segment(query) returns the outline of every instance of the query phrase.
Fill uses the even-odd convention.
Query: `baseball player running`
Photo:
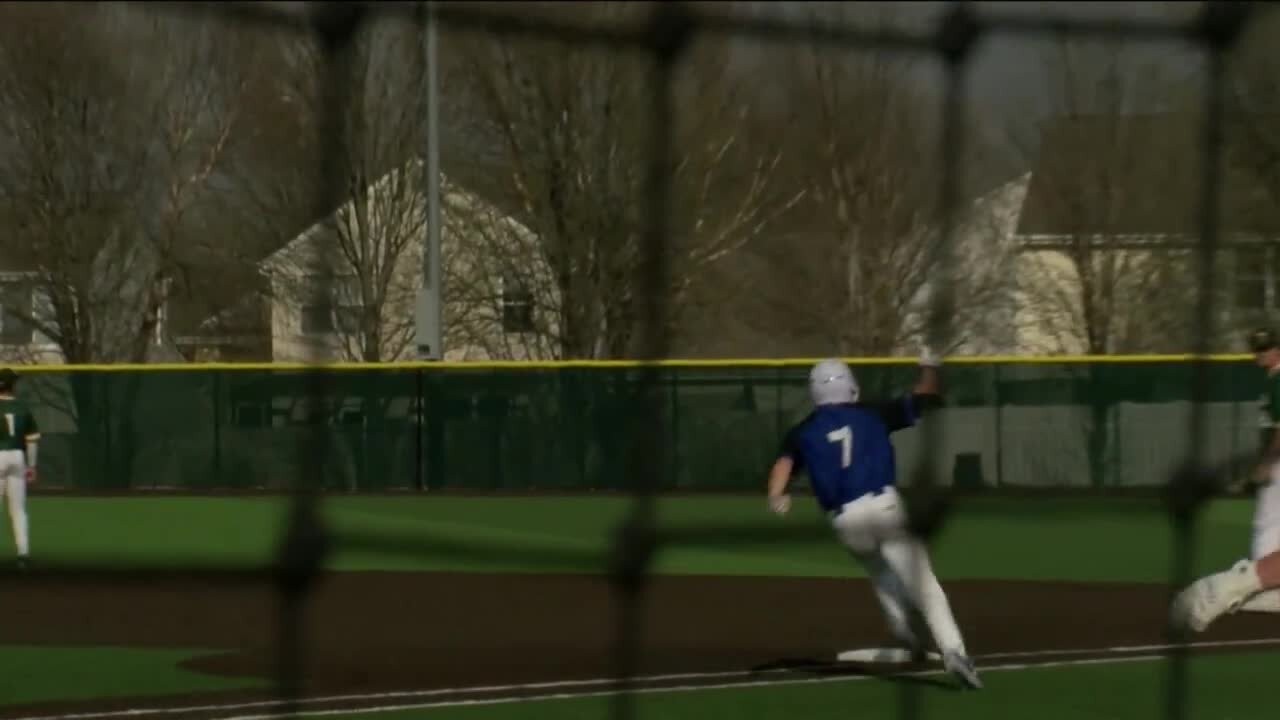
[[[28,520],[26,510],[26,485],[35,478],[39,430],[33,415],[27,405],[14,397],[18,376],[12,369],[0,369],[0,495],[7,497],[7,507],[18,556],[17,562],[20,569],[27,566],[29,554]]]
[[[1258,486],[1253,522],[1250,558],[1240,560],[1228,569],[1199,579],[1187,587],[1175,598],[1171,611],[1171,619],[1176,626],[1202,632],[1221,615],[1242,611],[1280,613],[1280,340],[1271,330],[1259,329],[1250,334],[1249,343],[1257,364],[1266,371],[1266,388],[1260,402],[1261,457],[1252,481]]]
[[[794,471],[807,471],[815,498],[828,517],[839,540],[867,572],[894,636],[914,651],[923,649],[912,628],[913,615],[922,615],[942,655],[944,667],[970,689],[983,687],[968,655],[947,598],[932,569],[926,547],[909,531],[905,509],[894,486],[896,472],[891,433],[913,426],[925,411],[940,404],[937,368],[941,362],[927,349],[920,358],[921,373],[912,393],[887,403],[870,405],[859,402],[860,389],[848,365],[836,359],[823,360],[810,369],[809,386],[815,409],[788,432],[768,479],[770,509],[783,516],[789,511],[791,501],[785,491]]]

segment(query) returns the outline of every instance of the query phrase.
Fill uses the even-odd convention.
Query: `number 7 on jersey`
[[[851,427],[846,425],[827,434],[827,438],[831,443],[841,443],[841,465],[842,469],[849,467],[851,463],[852,445],[852,434]]]

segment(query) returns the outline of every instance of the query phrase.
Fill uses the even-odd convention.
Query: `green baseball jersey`
[[[12,397],[0,397],[0,450],[25,450],[27,440],[39,439],[39,429],[34,417],[26,403]]]
[[[1280,428],[1280,372],[1267,374],[1265,390],[1260,399],[1260,410],[1259,421],[1261,445],[1264,450],[1272,443],[1274,434],[1277,428]]]

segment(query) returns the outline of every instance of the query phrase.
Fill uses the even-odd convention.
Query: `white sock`
[[[15,542],[18,556],[24,558],[29,555],[29,536],[27,515],[24,509],[20,509],[13,518],[12,523],[16,539]]]
[[[1240,607],[1240,611],[1247,612],[1280,613],[1280,588],[1260,592],[1253,595]]]
[[[24,478],[9,479],[7,491],[8,507],[12,529],[18,556],[27,557],[29,553],[29,536],[28,519],[25,507],[25,494],[26,486]]]
[[[1263,590],[1261,581],[1257,575],[1256,562],[1249,560],[1240,560],[1231,569],[1221,572],[1220,576],[1225,578],[1231,593],[1243,598],[1249,597]]]
[[[911,601],[923,616],[939,649],[944,652],[956,652],[962,655],[967,655],[962,637],[945,593],[933,571],[924,545],[912,539],[885,542],[881,549],[882,555],[903,584]]]

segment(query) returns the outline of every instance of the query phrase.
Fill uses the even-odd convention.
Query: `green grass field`
[[[325,500],[324,517],[339,535],[389,533],[423,545],[421,555],[339,550],[331,559],[334,570],[433,570],[501,572],[600,572],[610,534],[628,506],[621,498],[471,498],[407,496],[403,497],[336,497]],[[940,578],[1164,582],[1170,573],[1171,530],[1160,505],[1144,500],[1026,499],[964,499],[933,550]],[[35,497],[30,504],[34,553],[44,563],[89,558],[100,564],[263,564],[271,559],[287,506],[287,499],[143,497],[123,498]],[[1124,718],[1160,716],[1164,662],[1150,659],[986,672],[987,692],[964,695],[926,685],[921,695],[926,718]],[[658,573],[849,577],[859,572],[826,533],[818,514],[803,497],[787,520],[772,517],[756,497],[671,497],[659,503],[659,526],[672,531],[702,527],[747,528],[761,524],[813,529],[813,535],[766,542],[728,543],[709,535],[662,550],[657,560]],[[178,668],[180,661],[202,654],[203,649],[56,648],[0,646],[0,706],[39,702],[258,687],[261,681],[217,678]],[[641,718],[797,718],[894,717],[901,684],[880,680],[829,680],[764,687],[651,693],[637,698]],[[1192,718],[1270,718],[1262,699],[1280,651],[1198,657],[1192,663]],[[379,718],[605,718],[609,698],[589,697],[387,712]],[[1251,507],[1245,500],[1215,502],[1204,515],[1196,563],[1199,572],[1228,565],[1247,548]],[[5,531],[0,553],[12,552]],[[459,547],[480,549],[473,553],[457,553]],[[542,554],[550,561],[529,562]]]
[[[1159,661],[1146,661],[1087,666],[984,671],[985,691],[977,693],[962,693],[930,686],[921,687],[919,717],[1003,720],[1052,720],[1161,718],[1164,665]],[[668,720],[701,720],[708,718],[839,720],[849,718],[899,718],[900,685],[884,681],[864,680],[650,694],[637,696],[638,717]],[[1189,717],[1228,720],[1254,720],[1273,716],[1262,688],[1269,687],[1280,652],[1193,659]],[[530,720],[552,717],[562,720],[599,720],[609,717],[609,698],[591,698],[352,715],[348,720],[415,720],[422,717],[437,720]]]
[[[556,572],[595,572],[601,569],[610,535],[629,507],[626,498],[433,498],[407,497],[337,497],[326,500],[323,515],[333,531],[401,536],[423,547],[419,556],[338,550],[331,567],[336,570]],[[1161,506],[1152,501],[1067,499],[1043,500],[979,499],[962,501],[932,550],[940,577],[1141,582],[1160,582],[1169,578],[1172,530]],[[44,561],[89,558],[104,565],[117,562],[186,565],[202,562],[260,564],[270,560],[285,519],[286,498],[81,498],[39,497],[31,500],[33,547]],[[828,534],[817,511],[802,497],[786,520],[769,515],[758,497],[668,497],[659,504],[659,525],[664,528],[787,526],[812,529],[811,536],[779,542],[729,543],[710,536],[664,549],[655,568],[662,573],[786,576],[855,576],[859,573]],[[1203,517],[1196,565],[1204,570],[1232,562],[1247,548],[1251,508],[1246,501],[1230,500],[1213,504]],[[431,551],[433,541],[484,551],[461,558],[448,550]],[[12,552],[9,534],[1,532],[0,552]],[[527,557],[544,553],[549,560],[530,565]]]

